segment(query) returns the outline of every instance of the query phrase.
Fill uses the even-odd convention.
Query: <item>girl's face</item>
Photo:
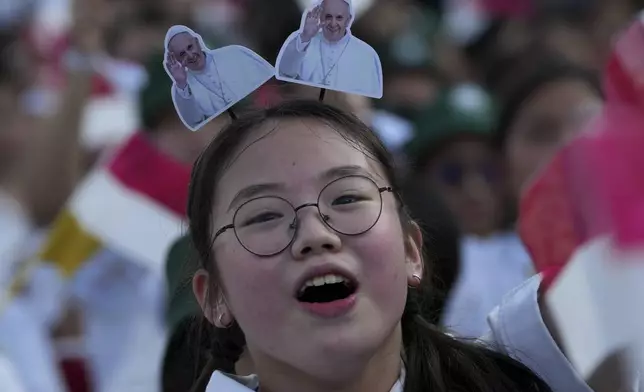
[[[506,147],[505,158],[507,167],[510,190],[513,197],[519,198],[523,187],[543,164],[547,162],[562,144],[574,137],[581,129],[583,122],[601,106],[602,102],[595,91],[584,82],[576,80],[562,80],[542,86],[523,106],[510,129]]]
[[[235,320],[244,332],[254,364],[259,373],[289,372],[295,369],[312,377],[340,380],[355,376],[355,372],[377,353],[384,350],[398,362],[400,355],[400,335],[398,326],[405,306],[407,286],[415,281],[413,274],[421,275],[420,234],[416,227],[407,235],[402,229],[394,193],[382,191],[382,212],[376,224],[363,234],[352,236],[339,234],[326,225],[315,206],[322,190],[331,182],[349,174],[355,174],[372,179],[380,187],[390,186],[380,166],[326,125],[313,120],[284,120],[256,131],[234,155],[234,159],[216,186],[212,226],[214,232],[233,222],[236,210],[251,199],[264,196],[277,196],[298,209],[293,242],[281,253],[268,257],[259,257],[242,247],[233,229],[227,230],[214,240],[213,249],[222,288],[222,294],[208,305],[206,295],[208,285],[206,273],[198,273],[194,280],[194,288],[206,315],[219,327]],[[258,252],[294,228],[288,225],[295,219],[287,209],[279,209],[270,199],[272,203],[257,204],[250,211],[238,212],[245,217],[235,219],[237,236],[245,240],[245,245]],[[345,213],[379,201],[378,189],[373,197],[364,197],[368,182],[348,182],[340,188],[322,195],[319,204]],[[351,289],[351,295],[333,293],[345,299],[331,301],[320,285],[324,282],[330,285],[342,278]],[[341,224],[330,212],[329,224]],[[302,289],[313,284],[318,286],[308,293]]]

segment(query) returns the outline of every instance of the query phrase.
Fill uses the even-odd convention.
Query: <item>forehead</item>
[[[551,82],[540,87],[538,91],[532,96],[527,105],[524,105],[524,112],[531,114],[544,114],[559,115],[563,116],[583,105],[601,102],[600,98],[594,90],[585,82],[581,80],[568,79]]]
[[[171,51],[178,51],[185,50],[187,46],[193,44],[196,38],[186,32],[184,32],[176,35],[170,40],[168,46]]]
[[[324,0],[323,9],[325,14],[340,14],[349,15],[349,7],[348,3],[343,0]]]
[[[360,166],[375,178],[384,178],[379,165],[365,154],[364,149],[349,141],[328,125],[315,120],[298,119],[296,120],[284,120],[263,126],[251,134],[234,155],[234,159],[220,180],[216,192],[218,201],[228,203],[235,193],[247,186],[260,183],[282,183],[289,189],[308,187],[317,191],[322,184],[317,182],[321,174],[332,168],[343,166]]]

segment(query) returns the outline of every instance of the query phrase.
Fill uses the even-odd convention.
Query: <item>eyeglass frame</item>
[[[339,177],[333,180],[326,185],[320,190],[316,203],[304,203],[296,207],[288,200],[279,196],[259,196],[246,201],[239,206],[233,216],[232,223],[224,226],[217,231],[214,236],[212,242],[218,237],[232,228],[236,238],[241,246],[250,253],[256,256],[266,258],[275,256],[283,252],[291,246],[295,240],[298,227],[298,211],[307,207],[316,207],[319,216],[324,225],[339,234],[349,236],[356,236],[364,234],[373,228],[377,223],[381,217],[383,204],[382,195],[385,192],[394,192],[394,188],[390,186],[381,187],[371,178],[367,176],[356,174]],[[251,251],[240,239],[237,233],[234,223],[238,213],[244,206],[251,202],[266,198],[279,199],[287,203],[293,210],[295,215],[295,220],[288,226],[294,230],[291,240],[280,251],[265,255]],[[330,217],[322,213],[319,206],[321,196],[326,189],[333,184],[341,180],[354,177],[365,179],[372,183],[378,191],[380,199],[380,208],[377,216],[373,223],[366,229],[358,233],[352,234],[346,234],[334,228],[327,222]]]

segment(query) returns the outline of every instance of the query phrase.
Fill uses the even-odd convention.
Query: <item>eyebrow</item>
[[[232,199],[227,211],[229,212],[236,206],[242,203],[242,201],[250,199],[267,193],[283,191],[287,186],[283,183],[260,183],[248,186],[238,191]],[[373,179],[373,176],[363,167],[356,165],[346,165],[331,168],[319,175],[318,178],[323,181],[330,181],[342,177],[354,175],[362,175]]]

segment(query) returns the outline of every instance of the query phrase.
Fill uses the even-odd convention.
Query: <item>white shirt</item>
[[[461,265],[459,275],[446,305],[442,324],[458,337],[477,338],[488,330],[487,316],[501,301],[506,294],[532,276],[535,272],[530,258],[518,236],[514,233],[501,233],[484,239],[471,236],[465,237],[461,244]]]
[[[162,277],[145,269],[138,263],[108,248],[104,248],[78,271],[70,289],[75,297],[80,299],[85,320],[85,346],[94,384],[94,391],[101,392],[126,391],[130,392],[154,392],[160,390],[162,362],[166,343],[166,330],[163,317],[166,289]]]
[[[545,324],[542,317],[538,302],[538,291],[541,281],[541,276],[537,275],[511,291],[506,295],[499,306],[489,315],[488,320],[490,329],[482,340],[489,344],[498,351],[511,356],[524,364],[537,374],[551,387],[554,392],[593,392],[556,344]],[[632,374],[632,378],[628,388],[618,392],[642,392],[640,376]]]
[[[27,391],[22,384],[11,362],[7,358],[0,354],[0,390],[4,392],[27,392]]]
[[[25,253],[24,245],[29,241],[30,237],[35,230],[26,212],[18,201],[8,194],[0,190],[0,287],[4,288],[9,284],[13,277],[17,263]]]
[[[346,33],[343,38],[334,43],[322,38],[320,46],[320,56],[322,68],[320,73],[316,73],[314,78],[308,81],[315,83],[322,84],[327,86],[331,86],[331,81],[335,81],[337,78],[338,63],[341,57],[347,49],[351,35]],[[296,41],[296,47],[299,52],[304,53],[309,45],[310,41],[306,43],[303,42],[299,34]]]
[[[52,272],[47,266],[38,267],[32,271],[29,290],[22,295],[6,298],[7,291],[21,263],[33,254],[39,246],[40,238],[27,213],[18,201],[8,194],[0,190],[0,291],[3,302],[0,311],[0,391],[55,392],[63,392],[64,388],[58,369],[50,336],[49,323],[53,313],[57,313],[55,309],[56,295],[51,294],[59,288],[57,284],[50,285]],[[7,390],[2,383],[7,376]],[[54,272],[53,280],[58,281],[57,276]],[[11,381],[16,377],[20,379]]]

